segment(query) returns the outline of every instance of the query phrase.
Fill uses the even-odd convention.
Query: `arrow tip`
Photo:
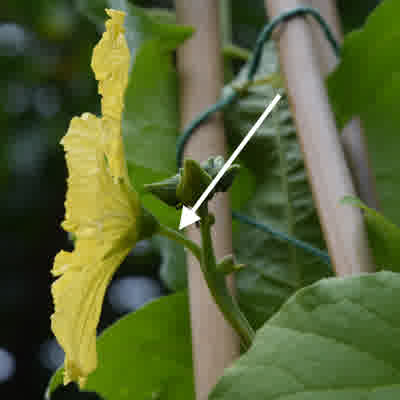
[[[194,211],[189,208],[185,206],[183,206],[180,220],[179,229],[180,230],[200,220],[200,218]]]

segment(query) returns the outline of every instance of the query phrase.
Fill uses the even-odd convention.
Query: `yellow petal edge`
[[[87,113],[72,119],[68,131],[61,141],[65,151],[69,177],[65,204],[66,212],[62,227],[67,231],[76,234],[75,247],[72,252],[60,251],[55,258],[52,274],[58,278],[52,285],[52,292],[55,310],[51,318],[51,327],[59,343],[65,351],[65,361],[64,384],[74,381],[83,387],[89,374],[95,370],[97,365],[96,340],[96,330],[106,289],[115,271],[138,239],[137,221],[140,214],[140,205],[137,195],[130,185],[127,173],[121,134],[121,119],[123,108],[123,97],[128,81],[130,54],[124,35],[123,25],[125,13],[118,11],[106,9],[109,18],[106,23],[106,31],[93,51],[92,68],[99,83],[99,92],[102,96],[102,118]]]

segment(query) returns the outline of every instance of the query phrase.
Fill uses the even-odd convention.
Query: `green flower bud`
[[[160,182],[149,184],[144,185],[144,189],[148,192],[152,194],[157,197],[168,205],[175,207],[181,203],[181,202],[178,198],[176,193],[176,189],[179,183],[181,177],[179,173],[175,175]]]
[[[229,254],[225,256],[218,262],[217,267],[218,272],[219,272],[225,275],[228,275],[241,269],[245,267],[245,265],[243,264],[236,264],[236,263],[232,254]]]
[[[193,160],[184,160],[183,172],[180,181],[177,187],[177,196],[181,201],[184,204],[188,206],[193,206],[197,200],[202,194],[206,189],[211,182],[213,178],[202,168],[200,164]]]
[[[198,199],[223,167],[225,163],[223,156],[216,156],[208,159],[200,164],[193,160],[186,159],[183,166],[177,174],[160,182],[144,185],[145,190],[154,195],[167,204],[171,206],[179,208],[183,203],[190,207],[194,205]],[[207,201],[211,199],[215,193],[228,191],[233,182],[234,178],[241,167],[236,164],[230,166],[209,195]]]

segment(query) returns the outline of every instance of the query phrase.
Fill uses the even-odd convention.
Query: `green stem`
[[[158,233],[181,244],[185,247],[192,252],[192,253],[201,264],[202,256],[202,252],[200,247],[194,242],[178,232],[172,229],[162,225],[160,225],[160,228]]]
[[[221,36],[221,43],[224,45],[232,41],[232,34],[231,11],[231,0],[220,0],[219,5],[219,21]]]
[[[207,205],[203,205],[197,214],[201,217],[200,224],[203,253],[202,261],[200,265],[206,282],[213,297],[216,303],[226,319],[236,331],[242,340],[243,346],[246,350],[250,347],[254,337],[254,332],[246,318],[242,313],[236,301],[231,295],[227,286],[224,274],[218,271],[212,243],[211,232],[211,226],[212,222],[208,212]]]
[[[279,73],[271,73],[273,74],[266,75],[258,79],[255,79],[251,81],[247,81],[239,85],[233,84],[231,85],[233,89],[241,94],[246,93],[247,95],[248,90],[253,87],[265,85],[267,84],[275,88],[282,88],[283,86],[281,78]]]
[[[228,42],[228,44],[223,44],[223,55],[232,59],[238,59],[242,61],[247,62],[251,57],[251,52],[246,49]]]
[[[280,74],[278,73],[272,73],[270,74],[265,76],[258,79],[254,79],[250,84],[250,87],[259,86],[263,85],[268,84],[276,88],[282,88],[283,86],[283,82]]]

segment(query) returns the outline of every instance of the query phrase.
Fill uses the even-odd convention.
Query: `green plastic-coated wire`
[[[232,210],[232,216],[239,221],[246,224],[251,225],[258,229],[262,231],[270,234],[275,238],[282,241],[287,242],[295,246],[315,255],[328,265],[331,265],[330,259],[329,255],[325,252],[316,248],[313,246],[305,242],[290,236],[282,232],[277,231],[271,228],[267,224],[262,224],[247,216]]]
[[[340,46],[326,22],[316,9],[309,7],[301,6],[283,13],[274,18],[267,24],[258,37],[255,45],[247,74],[247,83],[252,82],[260,64],[264,44],[270,39],[273,31],[280,24],[296,17],[310,15],[318,22],[326,38],[330,44],[336,56],[340,57]],[[211,106],[195,118],[185,129],[177,141],[177,146],[176,157],[178,169],[181,168],[183,161],[184,148],[189,139],[196,129],[208,119],[212,115],[233,103],[240,97],[240,93],[232,87],[231,91],[223,96],[220,100]],[[269,233],[276,238],[285,241],[310,253],[319,258],[328,265],[331,265],[330,257],[327,253],[293,237],[277,231],[264,224],[262,224],[249,217],[233,211],[232,217],[243,223],[251,225],[265,232]]]
[[[247,78],[250,82],[252,80],[259,66],[261,58],[263,46],[264,46],[265,42],[269,40],[274,30],[278,25],[295,17],[310,15],[310,16],[314,17],[321,27],[336,56],[340,57],[340,46],[338,42],[335,38],[329,26],[316,9],[309,7],[298,7],[294,9],[283,13],[272,19],[265,27],[257,38],[249,68]]]
[[[176,156],[178,169],[182,166],[183,160],[183,154],[185,145],[191,136],[198,127],[208,119],[211,115],[220,110],[231,104],[239,97],[239,93],[233,90],[229,94],[223,97],[216,103],[207,109],[191,122],[189,124],[182,134],[178,137],[177,142],[177,152]]]

